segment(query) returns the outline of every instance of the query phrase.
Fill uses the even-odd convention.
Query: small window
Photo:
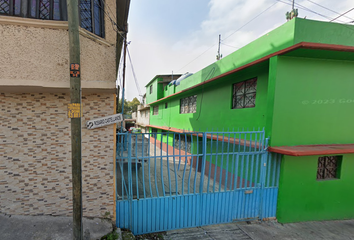
[[[153,90],[153,86],[151,84],[150,86],[150,94],[152,94]]]
[[[342,158],[342,156],[324,156],[318,158],[317,178],[317,180],[335,179],[339,179],[340,177],[340,169]]]
[[[165,109],[169,108],[168,107],[168,103],[165,103]]]
[[[153,115],[158,115],[158,105],[156,106],[154,106],[153,109]]]
[[[180,100],[180,112],[181,114],[188,113],[196,113],[197,101],[197,95],[194,95],[189,97],[181,99]]]
[[[233,99],[232,108],[235,109],[246,108],[250,108],[255,107],[256,94],[257,82],[257,78],[253,78],[245,81],[233,84]]]

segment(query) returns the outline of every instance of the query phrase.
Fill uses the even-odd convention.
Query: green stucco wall
[[[341,167],[340,179],[316,181],[318,158],[320,156],[309,156],[301,157],[283,156],[281,167],[280,181],[278,201],[277,212],[277,220],[282,223],[293,222],[317,220],[344,219],[354,218],[354,190],[352,192],[354,180],[354,154],[347,154],[343,156]]]
[[[271,138],[271,146],[319,144],[345,144],[354,143],[354,83],[353,79],[354,73],[354,62],[348,61],[327,60],[303,58],[298,58],[279,56],[277,63],[274,99],[274,105]]]
[[[157,77],[156,77],[147,85],[146,86],[146,103],[148,104],[157,100],[163,97],[164,96],[164,92],[163,85],[158,83],[164,79]],[[150,95],[150,87],[152,84],[152,92]]]
[[[345,24],[346,25],[332,22],[327,22],[317,21],[299,18],[296,18],[294,40],[294,44],[302,42],[309,42],[329,44],[343,45],[350,46],[354,46],[354,40],[353,42],[354,34],[354,26]]]
[[[256,60],[267,55],[293,45],[294,36],[295,28],[295,19],[294,21],[290,21],[259,38],[245,46],[216,62],[210,65],[199,71],[193,75],[182,81],[180,85],[176,87],[176,93],[182,90],[212,78],[246,64]]]
[[[207,87],[199,88],[186,94],[179,95],[178,98],[168,99],[159,103],[159,111],[158,115],[150,115],[150,125],[170,127],[188,130],[215,130],[224,131],[235,129],[239,127],[249,128],[258,127],[264,128],[265,124],[265,120],[267,100],[268,70],[268,64],[264,64],[257,67],[231,75],[226,77],[220,82],[215,85],[210,85]],[[236,109],[232,109],[232,99],[233,83],[243,81],[254,77],[258,77],[257,84],[256,107],[252,108]],[[180,99],[195,94],[197,95],[197,109],[196,113],[180,114]],[[165,110],[165,102],[168,102],[168,108]],[[157,104],[153,104],[151,108],[151,114],[153,107]]]

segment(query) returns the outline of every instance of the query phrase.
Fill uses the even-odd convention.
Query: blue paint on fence
[[[151,133],[141,133],[137,134],[117,133],[116,186],[117,208],[116,223],[118,227],[131,229],[134,234],[139,234],[237,221],[259,219],[264,219],[275,217],[278,191],[278,185],[280,169],[280,155],[268,153],[264,130],[256,131],[221,132]],[[173,141],[169,140],[172,135]]]

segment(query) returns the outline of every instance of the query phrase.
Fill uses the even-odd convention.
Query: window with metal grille
[[[192,96],[180,99],[180,112],[181,114],[188,113],[194,113],[196,112],[197,104],[197,95],[194,95]]]
[[[151,84],[149,88],[150,88],[150,94],[152,94],[153,90],[153,86]]]
[[[0,15],[17,16],[27,18],[33,18],[45,20],[56,20],[67,21],[67,5],[66,0],[0,0]],[[80,0],[79,8],[80,14],[81,27],[99,36],[104,37],[104,0]]]
[[[158,115],[158,106],[154,106],[153,109],[153,115]]]
[[[42,19],[45,20],[67,20],[66,1],[56,0],[0,0],[0,14],[3,15],[17,16],[21,17]]]
[[[81,27],[99,36],[104,37],[104,1],[102,0],[80,0],[80,13]]]
[[[324,156],[318,158],[317,178],[317,180],[332,179],[338,179],[340,174],[340,169],[342,158],[342,156]]]
[[[250,108],[255,107],[256,94],[257,82],[257,78],[253,78],[245,81],[233,84],[233,99],[232,108],[235,109],[246,108]]]

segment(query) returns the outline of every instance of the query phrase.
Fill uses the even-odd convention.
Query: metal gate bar
[[[131,229],[134,234],[138,234],[235,221],[275,217],[276,202],[278,187],[280,156],[267,153],[266,149],[267,145],[264,130],[256,131],[222,132],[195,132],[175,133],[171,132],[134,134],[126,133],[119,133],[117,139],[117,182],[116,186],[117,206],[117,226]]]

